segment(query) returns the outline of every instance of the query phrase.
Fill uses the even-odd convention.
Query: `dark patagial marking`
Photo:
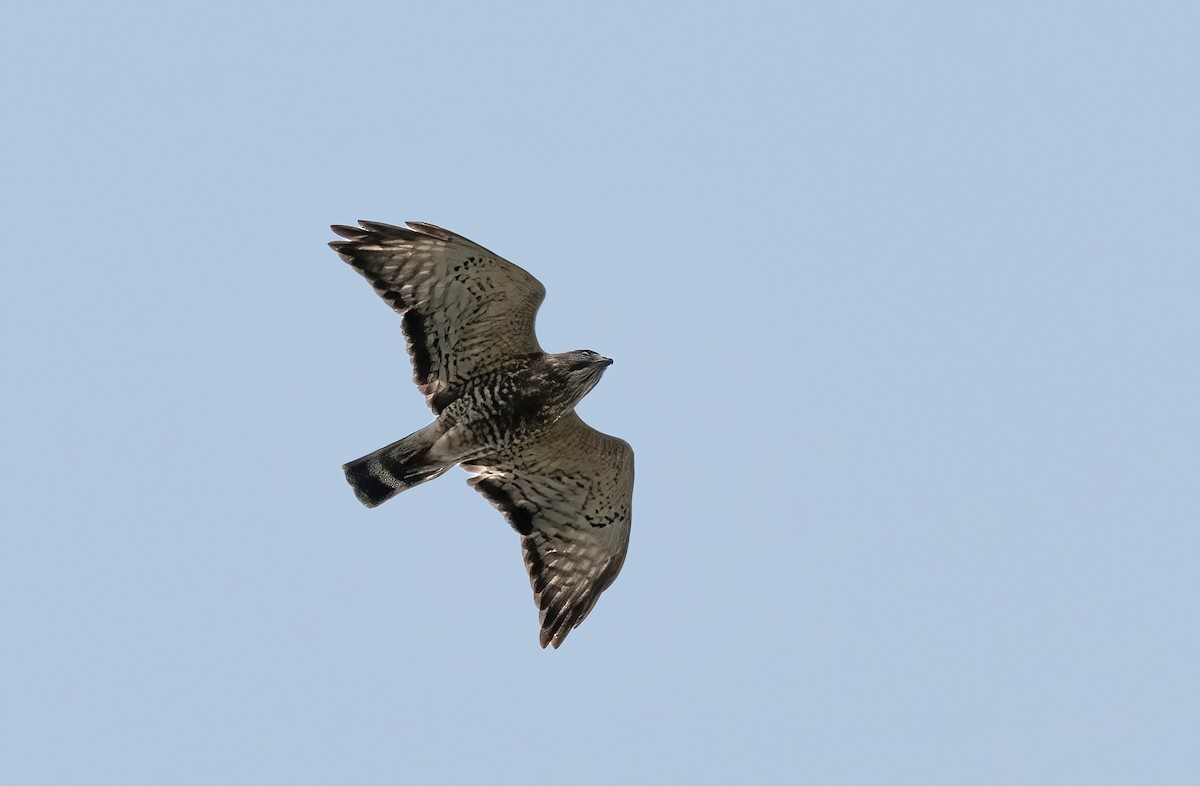
[[[516,505],[500,484],[490,479],[483,479],[475,484],[475,488],[502,510],[512,527],[523,536],[529,536],[533,530],[532,514],[527,510]]]
[[[409,338],[412,349],[412,357],[417,374],[417,378],[423,381],[428,380],[431,372],[431,359],[428,347],[428,341],[423,319],[416,309],[410,309],[403,315],[402,324],[405,335]]]
[[[408,307],[410,304],[405,301],[401,292],[396,290],[381,291],[381,295],[388,304],[397,309]]]
[[[458,388],[442,391],[433,396],[430,404],[435,413],[439,414],[447,407],[462,395],[462,391]]]

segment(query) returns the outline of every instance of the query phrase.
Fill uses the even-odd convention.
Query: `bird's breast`
[[[473,381],[459,398],[443,411],[441,417],[445,422],[466,427],[475,437],[480,448],[504,447],[526,441],[537,435],[561,416],[563,407],[559,406],[555,390],[546,390],[536,385],[523,384],[524,380],[507,375],[491,375]]]

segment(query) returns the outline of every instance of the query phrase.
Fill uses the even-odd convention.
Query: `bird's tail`
[[[343,466],[344,473],[359,500],[368,507],[375,507],[408,489],[439,476],[454,465],[431,459],[430,450],[443,431],[438,422],[434,423],[394,443],[348,463]]]

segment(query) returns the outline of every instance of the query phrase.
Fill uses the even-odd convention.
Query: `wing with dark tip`
[[[463,237],[430,224],[409,221],[405,227],[360,220],[360,227],[333,225],[332,230],[346,240],[330,242],[330,246],[369,281],[379,295],[403,317],[402,323],[414,369],[414,380],[436,414],[457,397],[463,382],[495,368],[505,357],[541,353],[534,331],[535,314],[545,295],[544,287],[528,272]]]
[[[586,618],[603,591],[613,583],[624,562],[630,534],[634,466],[633,451],[626,441],[593,430],[572,411],[541,436],[510,454],[477,460],[464,468],[481,473],[467,482],[499,509],[522,538],[522,548],[541,622],[540,643],[558,648],[569,632]]]

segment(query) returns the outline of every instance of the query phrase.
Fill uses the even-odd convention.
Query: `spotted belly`
[[[521,387],[517,381],[507,377],[479,379],[441,413],[439,420],[446,428],[445,450],[460,462],[481,457],[526,443],[535,438],[566,412],[551,396],[543,396]]]

